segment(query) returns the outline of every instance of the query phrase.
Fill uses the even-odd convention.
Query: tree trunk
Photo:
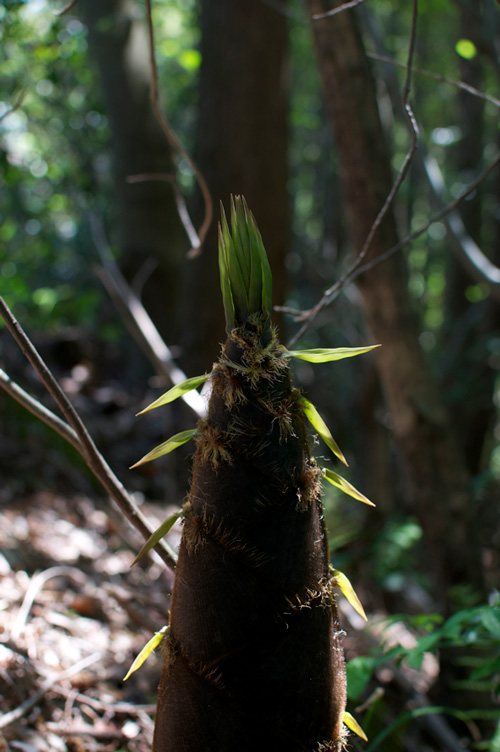
[[[443,608],[447,608],[450,586],[469,582],[482,590],[482,567],[474,535],[475,513],[469,492],[469,479],[446,413],[418,341],[419,328],[407,292],[407,275],[402,255],[395,255],[358,279],[367,323],[376,341],[383,345],[377,353],[377,366],[388,407],[407,485],[408,502],[418,516],[428,545],[437,586],[435,593]],[[359,253],[372,225],[390,190],[392,183],[389,160],[376,102],[374,87],[354,13],[348,11],[313,22],[313,29],[327,112],[335,139],[344,196],[344,203],[355,254]],[[390,213],[376,234],[369,257],[373,259],[398,241],[394,216]],[[332,9],[332,0],[308,0],[307,6],[312,16]],[[335,0],[333,7],[342,4]]]
[[[273,273],[276,305],[283,301],[285,285],[284,260],[287,243],[288,211],[287,184],[287,28],[285,16],[268,4],[259,0],[203,0],[201,4],[202,60],[200,79],[200,105],[196,147],[196,160],[209,186],[216,210],[220,201],[227,202],[230,194],[244,194],[258,219]],[[185,297],[184,320],[186,324],[184,331],[185,369],[198,374],[218,349],[223,323],[222,308],[213,291],[218,289],[217,236],[215,222],[208,236],[203,254],[189,265]]]
[[[178,293],[181,261],[189,245],[179,218],[171,185],[164,181],[127,182],[127,176],[153,173],[172,174],[173,166],[170,147],[154,113],[149,97],[150,79],[148,44],[144,19],[138,17],[136,0],[83,0],[80,4],[83,18],[89,28],[89,37],[93,54],[97,64],[111,126],[117,221],[121,251],[120,263],[127,277],[132,280],[148,260],[153,262],[151,272],[142,291],[144,304],[167,342],[171,343],[177,335],[175,324],[179,307]]]

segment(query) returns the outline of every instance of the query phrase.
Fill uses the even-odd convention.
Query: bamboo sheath
[[[337,750],[341,748],[345,697],[344,665],[335,601],[332,588],[320,497],[319,470],[310,456],[302,412],[297,404],[298,392],[291,387],[287,360],[266,320],[258,317],[230,333],[215,371],[207,419],[201,422],[172,600],[170,630],[164,649],[164,666],[159,692],[153,752],[226,752],[237,750]]]

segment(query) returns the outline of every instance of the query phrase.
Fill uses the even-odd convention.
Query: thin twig
[[[52,691],[65,697],[71,695],[71,699],[85,704],[97,711],[103,711],[107,713],[133,715],[139,715],[143,713],[154,713],[156,709],[156,704],[142,705],[127,702],[107,703],[97,699],[81,693],[76,693],[72,690],[70,691],[61,686],[54,685]]]
[[[64,7],[60,10],[53,11],[56,16],[61,16],[67,13],[73,9],[77,4],[79,0],[71,0],[71,2],[69,3]]]
[[[198,235],[190,218],[185,200],[180,190],[178,182],[173,174],[169,173],[144,173],[127,176],[126,182],[131,184],[148,181],[156,181],[169,182],[173,190],[179,216],[190,241],[192,247],[188,253],[189,258],[193,258],[193,250],[197,253],[200,241]]]
[[[23,100],[26,93],[26,91],[24,88],[18,95],[13,105],[3,113],[0,117],[0,123],[7,117],[16,111],[21,105]]]
[[[331,300],[333,295],[341,289],[363,263],[371,247],[376,233],[387,214],[394,200],[395,196],[407,174],[415,153],[418,141],[418,127],[409,100],[411,85],[412,62],[414,56],[416,37],[416,28],[418,13],[418,0],[412,0],[412,16],[410,29],[405,82],[404,82],[402,102],[411,138],[411,142],[402,166],[390,191],[383,205],[373,223],[357,259],[341,278],[325,292],[319,302],[311,309],[297,319],[304,322],[302,326],[289,342],[287,347],[290,347],[307,331],[318,314]]]
[[[469,185],[455,200],[439,211],[432,215],[430,219],[416,230],[409,234],[394,246],[378,256],[378,257],[368,262],[358,269],[355,272],[349,279],[350,282],[366,271],[370,270],[390,257],[399,251],[415,239],[428,230],[431,224],[442,219],[455,210],[464,199],[475,191],[480,184],[500,163],[500,151],[496,157]]]
[[[8,376],[4,370],[0,368],[0,386],[30,412],[58,433],[67,441],[73,445],[79,451],[81,451],[81,444],[76,433],[70,426],[28,393]]]
[[[412,67],[412,73],[431,78],[440,82],[445,83],[460,89],[478,98],[491,103],[497,107],[500,107],[500,100],[490,95],[484,93],[461,80],[451,79],[436,73],[415,67]],[[398,62],[389,57],[375,53],[366,52],[367,56],[372,59],[400,68],[406,69],[406,65]]]
[[[149,45],[149,55],[151,75],[151,84],[150,97],[155,113],[165,135],[169,142],[188,163],[197,181],[203,196],[205,204],[205,214],[204,219],[196,237],[196,242],[187,255],[192,258],[200,253],[211,223],[213,215],[213,205],[209,189],[201,172],[194,161],[183,146],[165,118],[158,101],[158,86],[157,69],[155,57],[154,36],[151,5],[151,0],[145,0],[147,25]],[[192,236],[185,224],[184,224],[188,237]],[[181,221],[184,222],[185,214],[180,214]],[[195,230],[190,220],[189,225]]]
[[[500,151],[496,157],[460,194],[456,199],[431,216],[428,221],[412,232],[408,234],[399,242],[373,259],[358,268],[351,268],[331,289],[331,296],[328,300],[328,304],[336,299],[346,284],[352,282],[360,275],[371,270],[391,257],[428,230],[433,223],[442,219],[455,210],[465,198],[474,192],[485,179],[500,163]],[[303,320],[310,312],[286,307],[275,306],[276,310],[294,316],[296,321]],[[492,282],[497,282],[495,274]],[[492,268],[496,270],[497,266]]]
[[[318,20],[333,16],[339,13],[344,11],[355,7],[361,4],[365,0],[349,0],[351,1],[344,4],[329,11],[320,14],[316,14],[312,16],[312,20]]]
[[[67,566],[53,566],[33,576],[31,580],[18,613],[11,632],[11,636],[14,641],[18,639],[23,630],[33,603],[38,593],[44,586],[47,581],[54,577],[74,577],[81,582],[85,580],[85,576],[82,571],[75,567]]]
[[[92,235],[103,265],[96,270],[114,303],[123,316],[124,321],[133,337],[152,363],[159,374],[165,377],[175,385],[181,383],[188,378],[176,363],[170,351],[141,302],[129,286],[123,276],[110,251],[100,219],[93,213],[90,217]],[[181,396],[183,400],[200,418],[205,417],[206,411],[205,403],[198,391],[194,390]]]
[[[31,341],[15,318],[12,312],[2,297],[0,297],[0,313],[8,329],[23,353],[37,373],[45,387],[54,399],[69,424],[73,428],[81,443],[81,453],[90,469],[132,524],[147,540],[153,531],[144,517],[96,447],[94,442],[80,417],[46,364],[41,357]],[[155,549],[170,569],[175,569],[176,557],[175,553],[166,542],[162,540]]]
[[[69,678],[92,665],[103,657],[103,652],[96,652],[91,655],[81,660],[72,666],[56,675],[46,679],[35,693],[15,709],[3,715],[0,719],[0,728],[4,728],[14,722],[18,720],[28,713],[31,708],[36,705],[53,686],[63,680]]]

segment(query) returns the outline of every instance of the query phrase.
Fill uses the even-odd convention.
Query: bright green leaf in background
[[[372,677],[376,662],[376,658],[367,656],[357,656],[346,663],[346,673],[348,698],[356,702],[359,700],[365,691]]]
[[[455,49],[458,55],[465,59],[470,60],[474,58],[477,54],[477,48],[471,40],[467,39],[459,39],[455,46]]]

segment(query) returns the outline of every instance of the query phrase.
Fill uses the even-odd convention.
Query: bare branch
[[[460,89],[472,95],[485,101],[489,102],[497,107],[500,107],[500,100],[490,95],[484,93],[472,86],[462,81],[448,78],[436,73],[415,67],[412,67],[412,72],[450,85]],[[406,69],[406,65],[398,62],[386,56],[375,53],[366,52],[367,56],[372,59],[397,67]]]
[[[187,376],[176,363],[170,351],[141,302],[131,289],[124,278],[109,249],[100,220],[94,214],[90,218],[92,232],[103,266],[98,268],[97,272],[110,296],[123,317],[125,323],[131,334],[160,375],[164,376],[174,385],[179,384],[186,380]],[[182,396],[183,401],[195,412],[198,417],[204,417],[206,413],[205,403],[198,391],[194,390]]]
[[[490,287],[492,293],[496,299],[500,301],[500,269],[486,256],[468,233],[458,212],[454,209],[445,218],[448,230],[455,242],[454,247],[458,252],[462,260],[477,281],[487,283]],[[423,157],[423,165],[435,198],[440,206],[444,205],[445,185],[441,171],[437,162],[432,156]]]
[[[25,89],[22,89],[18,95],[13,105],[3,113],[0,117],[0,123],[7,117],[17,110],[21,105],[23,101],[26,91]]]
[[[312,20],[318,20],[333,16],[339,13],[344,11],[355,7],[361,4],[365,0],[349,0],[351,1],[324,13],[312,15]]]
[[[357,269],[350,279],[351,281],[361,274],[373,268],[387,259],[399,251],[415,239],[428,230],[431,224],[445,218],[457,208],[462,201],[475,191],[480,184],[500,163],[500,151],[496,157],[469,185],[455,200],[436,213],[432,215],[430,219],[416,230],[409,234],[397,244],[383,253],[376,258]],[[492,269],[489,269],[494,284],[498,278],[498,268],[491,265]]]
[[[81,452],[81,444],[75,431],[69,425],[20,387],[17,383],[13,381],[3,369],[0,369],[0,386],[30,412],[49,426]]]
[[[0,297],[0,313],[8,329],[23,353],[37,373],[45,387],[57,403],[68,423],[74,430],[81,444],[80,451],[90,469],[116,503],[122,512],[147,540],[153,531],[144,517],[96,447],[82,420],[29,338],[25,333],[2,297]],[[176,554],[165,541],[161,541],[155,549],[169,568],[175,568]]]
[[[213,204],[207,184],[202,174],[192,158],[187,152],[170,126],[161,109],[158,99],[158,88],[157,69],[155,57],[154,36],[151,6],[151,0],[145,0],[149,47],[149,53],[151,76],[151,85],[150,98],[157,118],[168,141],[178,153],[186,159],[197,181],[203,196],[205,204],[205,216],[202,224],[196,236],[196,241],[187,255],[192,258],[200,253],[205,239],[213,218]],[[184,226],[189,239],[195,231],[190,219],[189,224]],[[183,224],[188,210],[179,214]],[[176,198],[179,205],[177,193]],[[177,186],[178,194],[180,192]]]
[[[170,182],[173,190],[179,216],[192,246],[187,255],[190,259],[198,254],[200,241],[197,233],[190,218],[185,200],[179,188],[178,182],[173,174],[169,173],[142,173],[144,174],[131,175],[126,178],[126,182],[131,184],[140,182],[151,181],[157,181]]]
[[[61,16],[67,13],[73,9],[77,4],[79,0],[71,0],[67,5],[60,10],[53,11],[56,16]]]
[[[330,296],[326,304],[333,302],[338,296],[345,285],[353,281],[362,274],[374,268],[385,261],[428,230],[433,223],[445,218],[450,214],[455,211],[462,201],[474,192],[485,179],[500,163],[500,152],[495,159],[460,194],[456,199],[431,216],[428,221],[412,232],[405,236],[401,241],[373,259],[356,268],[352,267],[335,285],[330,288]],[[475,265],[483,268],[488,277],[484,281],[493,286],[498,284],[499,278],[499,270],[480,251],[482,259],[476,258]],[[276,307],[276,309],[294,316],[297,321],[305,320],[310,312],[284,307]],[[471,260],[473,264],[474,253]],[[298,334],[293,341],[297,340]]]
[[[371,247],[374,238],[377,231],[388,212],[394,200],[395,196],[407,174],[415,153],[418,141],[418,127],[409,100],[411,81],[412,63],[414,55],[416,36],[416,27],[418,11],[418,0],[412,0],[412,17],[410,29],[405,81],[403,91],[403,106],[411,138],[411,143],[402,166],[390,191],[383,205],[373,223],[359,255],[353,264],[341,278],[325,292],[319,302],[311,309],[297,319],[304,322],[302,326],[287,345],[291,347],[308,329],[318,314],[331,300],[333,295],[344,286],[353,275],[362,265]]]

